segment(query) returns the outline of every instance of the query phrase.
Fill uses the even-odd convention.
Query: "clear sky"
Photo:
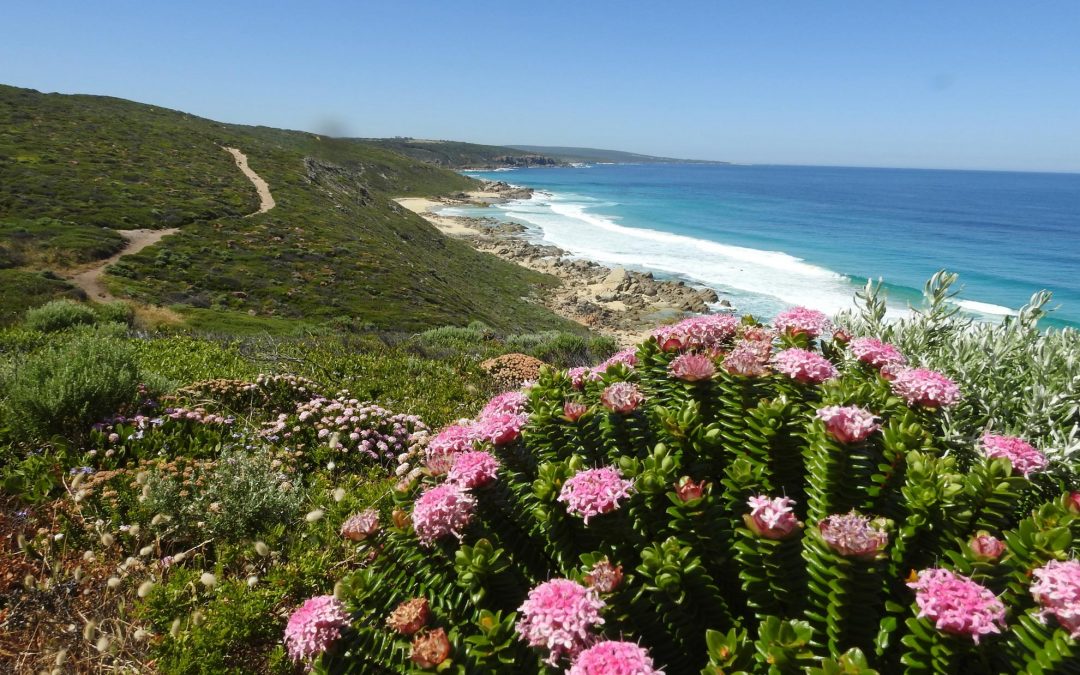
[[[0,27],[0,82],[47,91],[106,94],[177,108],[214,119],[357,136],[410,136],[479,142],[592,146],[671,156],[762,163],[1080,171],[1080,1],[1016,1],[674,1],[564,2],[560,0],[439,2],[214,1],[3,0]]]

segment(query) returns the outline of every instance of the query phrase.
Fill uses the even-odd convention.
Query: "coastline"
[[[493,218],[439,215],[436,211],[447,206],[483,206],[532,197],[534,190],[487,180],[479,190],[432,198],[401,198],[394,200],[401,206],[423,217],[445,235],[464,241],[476,249],[560,279],[562,283],[541,298],[545,305],[554,312],[598,332],[612,336],[621,346],[635,344],[657,325],[674,321],[689,315],[712,312],[710,305],[720,300],[712,290],[695,288],[681,281],[656,279],[653,274],[602,265],[596,262],[575,257],[559,247],[531,242],[524,226],[499,221]]]

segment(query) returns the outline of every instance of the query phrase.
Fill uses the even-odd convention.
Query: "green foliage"
[[[69,300],[63,299],[49,302],[41,306],[27,311],[25,321],[28,328],[43,332],[53,332],[79,325],[86,325],[95,323],[99,317],[89,305]]]
[[[405,518],[369,545],[381,553],[372,565],[347,577],[341,589],[362,628],[322,664],[330,672],[401,669],[408,650],[382,625],[393,606],[414,597],[427,597],[440,624],[454,627],[469,645],[483,639],[482,618],[519,607],[530,587],[557,576],[588,582],[588,572],[604,558],[626,575],[614,590],[603,589],[605,637],[639,642],[669,672],[865,673],[886,672],[1067,672],[1076,647],[1063,628],[1027,620],[1036,610],[1029,590],[1031,569],[1078,554],[1080,517],[1064,498],[1043,499],[1054,478],[1029,480],[1013,473],[1009,460],[984,458],[975,447],[982,428],[950,411],[908,406],[878,372],[860,363],[839,344],[790,336],[780,339],[823,351],[840,370],[840,377],[818,385],[799,383],[777,373],[748,378],[720,370],[711,380],[690,383],[674,380],[667,367],[677,354],[662,351],[654,339],[638,347],[636,369],[618,365],[576,390],[565,372],[547,369],[529,393],[530,420],[520,441],[486,448],[502,462],[496,484],[474,490],[476,513],[460,543],[449,536],[428,549],[419,543]],[[1002,635],[984,635],[977,646],[970,637],[939,632],[931,619],[919,617],[909,575],[939,565],[970,577],[1003,599],[1009,612]],[[586,468],[614,465],[635,487],[628,500],[585,523],[558,498],[568,479]],[[822,521],[853,510],[868,517],[889,537],[883,548],[861,553],[846,551],[823,534]],[[841,442],[814,413],[828,405],[860,405],[880,417],[883,428],[862,442]],[[750,517],[749,496],[794,497],[800,526],[773,536]],[[605,387],[620,381],[634,382],[645,394],[647,404],[625,415],[610,411],[600,400]],[[994,561],[976,557],[968,543],[980,531],[1006,541],[1006,552]],[[548,672],[536,661],[546,653],[521,656],[522,642],[503,647],[520,672]],[[424,473],[393,500],[403,510],[439,478]],[[589,411],[573,422],[562,413],[564,401],[584,401]],[[454,667],[479,657],[454,642]],[[942,331],[956,319],[945,312],[930,319]]]
[[[7,326],[22,319],[26,310],[59,298],[79,299],[83,294],[68,282],[61,279],[51,272],[38,272],[20,269],[0,269],[0,288],[4,289],[0,296],[0,326]]]
[[[479,320],[504,330],[542,330],[572,326],[531,299],[558,280],[476,251],[464,243],[444,236],[420,217],[395,204],[394,197],[439,194],[470,189],[477,183],[470,178],[355,140],[326,138],[308,133],[220,124],[171,110],[105,97],[57,95],[0,85],[0,128],[10,131],[0,138],[0,221],[18,228],[58,231],[29,239],[17,256],[27,272],[55,262],[67,264],[105,250],[84,240],[104,237],[116,242],[103,228],[181,228],[180,232],[112,266],[104,277],[112,292],[145,304],[196,309],[226,317],[218,324],[204,314],[195,314],[204,329],[227,328],[240,322],[238,316],[314,323],[342,318],[387,329],[414,330]],[[239,148],[247,155],[251,168],[268,182],[278,206],[269,212],[244,218],[258,209],[257,193],[222,146]],[[11,303],[21,310],[40,302],[13,285]]]
[[[1021,434],[1062,461],[1076,456],[1080,448],[1080,332],[1072,328],[1040,330],[1038,323],[1046,314],[1051,294],[1040,291],[1015,316],[1007,317],[999,324],[974,322],[962,316],[949,301],[956,293],[957,275],[940,272],[929,281],[924,292],[926,303],[909,317],[885,321],[885,299],[881,284],[870,282],[857,296],[861,305],[859,312],[848,312],[838,317],[838,322],[854,334],[872,336],[897,345],[915,364],[943,371],[959,383],[966,397],[943,419],[942,432],[947,440],[957,439],[969,429],[990,428],[996,433]]]
[[[91,335],[77,335],[29,356],[4,378],[3,387],[6,394],[5,416],[11,426],[33,439],[46,440],[55,435],[61,435],[71,439],[83,438],[93,423],[116,411],[124,404],[133,400],[139,380],[139,372],[132,350],[120,339]]]
[[[120,251],[124,245],[124,240],[116,231],[93,225],[80,224],[44,217],[35,219],[0,220],[0,268],[35,266],[40,267],[56,266],[67,267],[103,259]]]

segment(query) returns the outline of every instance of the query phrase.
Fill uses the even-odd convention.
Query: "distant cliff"
[[[429,140],[401,137],[385,139],[355,139],[362,143],[392,151],[410,158],[450,169],[481,169],[514,168],[537,166],[565,166],[567,162],[539,153],[517,150],[512,148],[442,140]]]

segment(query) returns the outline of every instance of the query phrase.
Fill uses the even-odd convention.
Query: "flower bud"
[[[606,557],[594,565],[588,574],[585,575],[584,580],[587,586],[594,588],[598,593],[610,593],[615,591],[621,586],[624,576],[621,565],[613,565]]]
[[[676,496],[683,502],[687,502],[699,499],[703,497],[709,485],[705,480],[699,482],[695,482],[688,476],[683,476],[675,485]]]
[[[440,628],[419,635],[413,640],[410,658],[418,667],[428,669],[436,667],[448,658],[451,650],[451,646],[444,629]]]
[[[1006,546],[1004,542],[984,531],[979,531],[976,535],[970,542],[969,545],[976,557],[983,560],[996,560],[1005,552]]]
[[[426,626],[430,618],[430,607],[426,598],[414,598],[400,604],[391,612],[386,621],[387,627],[403,635],[409,636],[413,635]]]

